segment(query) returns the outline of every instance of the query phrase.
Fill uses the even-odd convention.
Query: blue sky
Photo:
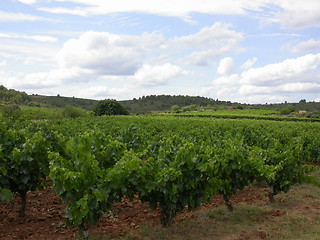
[[[148,95],[158,95],[162,94],[203,96],[216,99],[250,103],[296,102],[303,98],[309,101],[320,101],[320,0],[258,0],[254,1],[238,0],[211,1],[207,0],[164,0],[160,1],[136,0],[103,1],[99,0],[2,0],[0,7],[0,83],[6,87],[24,91],[30,94],[56,95],[96,99],[105,99],[110,98],[120,100],[130,99]]]

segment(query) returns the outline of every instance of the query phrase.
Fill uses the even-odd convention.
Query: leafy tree
[[[107,99],[109,100],[103,100],[98,103],[95,107],[93,111],[96,116],[109,115],[127,115],[129,114],[127,110],[118,102],[115,100]]]

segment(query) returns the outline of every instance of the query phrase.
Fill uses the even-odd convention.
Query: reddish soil
[[[25,218],[18,217],[18,211],[20,203],[20,198],[16,196],[15,200],[9,203],[0,203],[0,240],[26,239],[48,240],[55,239],[75,239],[78,235],[77,228],[66,225],[64,219],[66,213],[65,206],[57,195],[53,191],[49,186],[41,191],[29,192],[27,196],[27,209]],[[96,226],[88,226],[89,234],[108,234],[108,236],[119,237],[124,235],[129,231],[134,230],[139,231],[141,225],[160,225],[159,216],[159,211],[153,211],[149,209],[148,204],[135,200],[131,202],[126,199],[121,202],[114,205],[114,214],[106,213]],[[234,204],[240,203],[265,204],[267,200],[266,196],[268,189],[262,188],[249,187],[244,190],[239,192],[231,199]],[[212,209],[212,208],[223,204],[223,199],[219,196],[215,196],[212,201],[201,206],[200,210]],[[195,213],[186,211],[177,216],[176,221],[183,221],[195,217]],[[269,213],[273,215],[283,214],[275,212]]]

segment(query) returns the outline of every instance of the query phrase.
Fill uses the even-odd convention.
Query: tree
[[[103,100],[98,103],[95,107],[93,111],[96,116],[109,115],[127,115],[129,114],[127,110],[117,101],[116,100],[106,99],[108,100]]]

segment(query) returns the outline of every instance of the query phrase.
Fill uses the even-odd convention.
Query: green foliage
[[[23,119],[34,120],[39,120],[48,119],[52,120],[57,119],[62,119],[62,111],[61,109],[51,108],[47,108],[41,107],[43,108],[37,107],[23,106],[22,109],[23,115]]]
[[[6,164],[6,160],[2,152],[2,147],[0,144],[0,179],[2,179],[7,175]],[[0,201],[4,201],[8,202],[12,200],[13,198],[13,196],[10,190],[6,189],[3,189],[0,185]],[[1,131],[3,130],[2,128]]]
[[[10,119],[15,119],[13,120],[19,119],[22,115],[23,114],[21,108],[17,105],[6,105],[1,108],[3,117]]]
[[[137,99],[123,101],[121,102],[130,112],[130,114],[142,114],[156,112],[163,112],[171,110],[171,106],[176,105],[182,108],[191,105],[195,105],[199,107],[204,107],[210,105],[211,107],[224,106],[234,106],[238,103],[232,103],[229,101],[221,101],[210,98],[203,97],[197,96],[190,96],[176,95],[172,96],[168,95],[150,95],[148,96],[143,96]]]
[[[260,149],[259,157],[264,161],[264,165],[260,172],[260,176],[267,185],[271,187],[271,191],[269,194],[269,198],[270,202],[274,202],[274,196],[281,192],[286,192],[294,185],[303,183],[305,179],[305,174],[308,172],[306,167],[303,164],[303,162],[308,161],[309,157],[304,148],[304,141],[300,138],[293,138],[286,143],[282,143],[273,138],[273,146],[266,149]]]
[[[7,189],[2,189],[0,186],[0,201],[4,201],[8,202],[12,200],[13,199],[13,195],[11,191]]]
[[[47,152],[49,151],[50,145],[46,140],[41,131],[35,131],[31,128],[22,126],[17,123],[11,125],[10,122],[6,122],[8,129],[2,126],[1,130],[0,141],[2,144],[2,165],[5,170],[5,174],[0,175],[0,187],[20,194],[22,200],[22,204],[18,214],[23,217],[25,215],[26,201],[26,193],[40,187],[48,172],[48,165]]]
[[[196,111],[198,107],[197,106],[196,104],[191,104],[193,105],[189,105],[181,108],[182,113],[183,112]]]
[[[162,142],[156,154],[157,158],[149,158],[146,163],[150,166],[147,176],[150,178],[144,185],[144,189],[140,191],[140,200],[148,202],[154,210],[158,205],[161,210],[160,220],[162,225],[166,227],[172,224],[177,213],[183,210],[188,206],[189,211],[195,209],[202,203],[209,199],[216,193],[220,182],[214,175],[214,171],[212,171],[208,165],[207,160],[206,148],[202,146],[197,146],[187,141],[179,141],[179,136],[174,136]]]
[[[79,226],[79,231],[83,238],[87,234],[84,225],[87,222],[94,225],[107,209],[111,207],[112,199],[109,195],[110,191],[106,186],[103,176],[105,175],[104,170],[99,167],[99,163],[95,158],[91,151],[92,143],[93,140],[91,134],[84,134],[77,138],[73,138],[66,142],[65,145],[64,152],[61,154],[54,152],[50,154],[50,177],[54,184],[54,188],[61,197],[63,201],[67,203],[67,208],[68,212],[66,216],[68,224]]]
[[[135,197],[150,204],[151,209],[161,209],[160,222],[165,226],[170,226],[174,221],[176,214],[185,209],[191,210],[196,208],[216,194],[222,194],[229,208],[233,208],[229,200],[235,192],[255,181],[264,181],[271,189],[270,198],[281,191],[286,192],[295,184],[313,180],[304,176],[311,170],[302,163],[310,161],[320,161],[320,150],[319,123],[277,122],[273,121],[237,120],[159,116],[111,116],[107,118],[92,117],[41,122],[11,121],[0,122],[0,187],[15,192],[23,192],[38,188],[45,177],[49,175],[56,191],[67,205],[67,223],[78,225],[81,236],[86,237],[86,223],[94,224],[114,202],[119,202],[124,197],[131,199]],[[7,199],[9,191],[5,190],[5,194],[0,195],[0,199]]]
[[[291,105],[288,105],[280,109],[280,113],[283,115],[287,115],[295,111],[295,107]]]
[[[127,110],[118,102],[116,100],[112,100],[108,99],[110,100],[103,100],[98,103],[95,107],[93,111],[96,116],[109,115],[127,115],[129,114]]]
[[[30,102],[31,98],[26,93],[13,90],[14,89],[8,89],[6,88],[2,85],[0,85],[0,103],[13,104],[25,104],[29,102]]]
[[[82,117],[86,116],[86,111],[80,108],[71,106],[67,106],[67,108],[66,106],[62,112],[62,116],[66,118],[75,118]]]
[[[177,113],[179,113],[181,108],[179,107],[181,106],[176,105],[172,105],[171,107],[171,111]]]
[[[320,111],[315,111],[313,112],[309,112],[304,115],[308,118],[320,118]]]
[[[244,143],[242,139],[239,139],[235,136],[232,137],[228,136],[222,143],[222,145],[214,146],[215,149],[212,154],[212,160],[217,169],[216,172],[217,175],[221,181],[219,188],[219,193],[223,195],[224,199],[229,211],[233,211],[233,206],[229,200],[232,195],[238,190],[242,190],[246,186],[247,186],[255,180],[259,172],[259,167],[263,164],[251,156],[250,155],[250,150]]]

